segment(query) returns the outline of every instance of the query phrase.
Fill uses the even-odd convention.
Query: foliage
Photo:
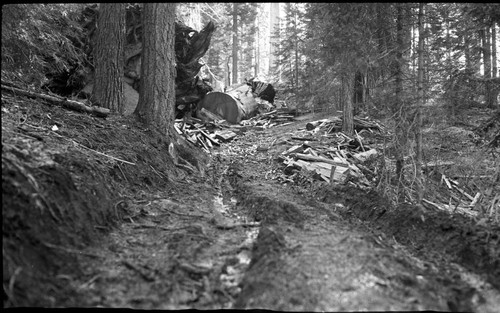
[[[370,4],[342,3],[311,3],[306,5],[303,20],[306,24],[301,32],[300,39],[293,31],[281,36],[283,40],[282,45],[287,46],[290,38],[296,38],[304,48],[301,53],[301,69],[299,73],[304,73],[302,85],[307,88],[302,91],[307,95],[317,95],[319,103],[329,106],[335,106],[340,102],[341,94],[341,83],[339,77],[345,72],[365,71],[369,66],[373,68],[377,66],[376,62],[384,59],[379,57],[382,52],[377,51],[378,46],[375,30],[376,16],[375,11],[377,7]]]
[[[414,95],[416,90],[416,58],[417,52],[416,41],[418,34],[416,23],[416,5],[411,3],[400,4],[386,3],[369,4],[363,3],[309,3],[305,5],[294,3],[286,5],[286,14],[280,37],[280,48],[277,55],[280,59],[281,79],[304,99],[309,99],[314,94],[318,103],[326,109],[330,107],[341,108],[341,80],[342,72],[354,72],[366,85],[368,96],[361,105],[372,113],[381,113],[392,114],[390,108],[399,104],[395,96],[395,77],[400,64],[402,68],[403,90],[401,94],[403,100],[409,104],[415,103]],[[431,3],[426,6],[424,35],[425,39],[424,86],[426,99],[445,98],[449,104],[449,109],[454,110],[463,104],[477,105],[487,91],[478,80],[481,75],[482,52],[484,48],[478,30],[498,22],[500,14],[500,4]],[[450,86],[456,86],[457,72],[471,76],[466,80],[475,82],[461,90],[460,94],[467,97],[449,102]],[[396,9],[400,5],[402,9],[402,43],[397,43]],[[404,46],[402,58],[398,58],[399,45]],[[462,79],[458,85],[464,85]]]
[[[224,80],[226,76],[228,59],[231,54],[230,48],[231,44],[232,36],[225,35],[231,33],[231,19],[228,12],[231,12],[232,3],[206,3],[206,7],[201,10],[202,19],[205,21],[213,20],[216,24],[217,28],[213,36],[210,48],[207,52],[206,62],[213,73],[219,80]]]
[[[309,73],[301,70],[305,68],[305,63],[307,59],[305,49],[306,28],[307,18],[305,15],[305,8],[304,4],[296,3],[286,3],[285,8],[285,15],[282,28],[278,37],[281,39],[277,48],[278,63],[276,64],[282,71],[275,70],[275,75],[279,76],[276,80],[280,80],[290,87],[297,94],[302,88],[304,83],[308,81],[307,77]]]
[[[89,64],[85,53],[88,49],[88,43],[82,41],[84,30],[78,21],[84,4],[9,4],[2,7],[2,45],[1,49],[2,61],[2,76],[23,85],[29,85],[39,88],[46,82],[46,77],[63,76],[65,85],[81,84],[86,74],[84,68]]]

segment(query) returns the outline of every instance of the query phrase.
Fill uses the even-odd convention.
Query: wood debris
[[[2,80],[1,88],[6,90],[14,94],[19,94],[30,97],[39,98],[48,101],[52,104],[58,104],[66,108],[74,111],[88,113],[98,117],[107,117],[111,111],[108,109],[96,106],[89,106],[82,102],[65,98],[55,95],[50,95],[37,93],[13,87],[8,86],[8,83],[4,83]]]
[[[250,125],[256,127],[269,128],[288,123],[295,121],[295,112],[297,111],[285,108],[279,108],[281,109],[276,109],[269,112],[263,113],[241,122],[242,125]]]
[[[290,174],[302,170],[312,172],[315,178],[327,182],[331,184],[351,182],[360,186],[369,186],[368,180],[362,171],[374,173],[362,164],[369,161],[380,155],[377,149],[373,149],[362,143],[362,138],[358,133],[354,138],[340,132],[321,136],[317,133],[312,135],[314,129],[319,127],[330,128],[331,119],[322,119],[306,125],[312,125],[307,127],[304,136],[291,136],[291,139],[301,143],[292,146],[284,151],[278,159],[286,165],[284,172]],[[351,144],[357,140],[357,145]]]
[[[214,146],[218,146],[222,143],[231,141],[240,133],[244,132],[251,128],[255,130],[261,130],[288,122],[294,121],[295,111],[286,108],[278,109],[258,115],[243,121],[239,124],[233,125],[229,124],[221,115],[210,111],[205,108],[201,108],[196,114],[200,119],[193,117],[187,117],[175,120],[174,127],[175,131],[189,142],[201,148],[207,152],[210,152]],[[309,140],[315,140],[313,137]]]
[[[317,131],[324,130],[328,133],[337,132],[342,129],[342,119],[336,116],[327,119],[323,119],[307,123],[305,128],[310,131],[315,130]],[[375,130],[385,132],[386,130],[385,126],[373,120],[368,119],[355,116],[353,120],[354,120],[354,130],[359,131],[364,129],[371,130]]]

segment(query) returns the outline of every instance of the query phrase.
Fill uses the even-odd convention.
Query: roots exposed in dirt
[[[349,187],[338,187],[324,190],[318,194],[322,201],[328,202],[342,200],[348,209],[341,213],[347,217],[355,217],[368,222],[374,227],[380,229],[390,237],[394,236],[397,241],[411,248],[418,253],[431,254],[438,258],[444,257],[484,276],[495,288],[500,288],[500,227],[493,225],[486,227],[482,225],[474,225],[469,218],[457,214],[453,215],[440,211],[429,211],[423,212],[415,206],[404,204],[392,209],[387,200],[377,195],[374,191],[368,192]]]
[[[4,285],[4,307],[15,306],[29,306],[78,305],[72,302],[74,290],[61,277],[72,277],[80,271],[78,256],[96,257],[91,253],[86,253],[81,250],[99,242],[103,236],[129,216],[125,199],[145,197],[144,191],[151,193],[175,193],[181,186],[175,182],[187,176],[185,172],[177,167],[169,154],[168,145],[173,142],[179,156],[193,168],[204,163],[203,156],[176,138],[163,138],[151,130],[145,130],[131,118],[111,117],[107,120],[98,119],[89,115],[75,113],[56,107],[49,107],[34,100],[21,100],[2,94],[2,102],[11,104],[2,108],[2,194]],[[55,124],[59,130],[51,130]],[[201,173],[193,173],[194,177]]]
[[[500,288],[498,229],[478,224],[461,216],[432,211],[422,212],[409,205],[391,208],[388,201],[375,193],[352,188],[315,185],[313,177],[296,175],[297,179],[280,180],[281,173],[274,157],[283,151],[296,125],[240,135],[230,143],[225,143],[209,157],[176,136],[164,138],[130,118],[111,116],[105,120],[2,94],[2,149],[4,306],[91,306],[176,309],[261,308],[280,310],[420,310],[427,309],[469,311],[480,306],[483,312],[494,312],[488,306],[499,302],[485,302],[480,291],[467,285],[450,263],[456,262]],[[439,261],[446,265],[444,272],[433,264]],[[266,149],[256,149],[264,143],[269,143]],[[492,289],[488,283],[486,293]]]
[[[108,229],[118,222],[117,212],[110,210],[113,206],[111,192],[103,183],[102,175],[94,180],[95,186],[87,186],[86,190],[77,189],[71,177],[65,169],[48,159],[43,160],[35,157],[36,153],[25,155],[16,145],[3,145],[2,162],[2,210],[4,281],[8,281],[7,299],[3,299],[13,305],[22,305],[53,306],[55,298],[45,292],[51,288],[56,290],[55,294],[71,293],[64,284],[51,285],[50,277],[64,273],[73,273],[79,269],[76,257],[79,251],[71,247],[82,248],[98,240],[104,229]]]

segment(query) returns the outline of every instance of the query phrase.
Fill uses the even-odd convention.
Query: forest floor
[[[302,131],[308,121],[324,118],[324,115],[311,115],[289,125],[260,130],[250,128],[208,155],[191,148],[179,146],[179,154],[193,166],[181,166],[172,160],[168,148],[170,141],[141,126],[130,117],[113,116],[103,119],[77,113],[29,99],[2,94],[2,187],[4,307],[34,306],[55,307],[113,307],[143,309],[187,309],[256,308],[297,311],[422,310],[496,312],[500,306],[500,228],[497,224],[436,210],[421,211],[410,205],[392,206],[388,200],[369,189],[317,183],[306,176],[283,180],[283,166],[276,157],[291,146],[294,135]],[[440,158],[456,160],[456,151],[475,145],[460,132],[447,133],[440,130],[432,133],[432,138],[455,135],[456,141],[440,138],[448,144]],[[486,110],[471,110],[470,125],[461,127],[467,132],[490,115]],[[492,175],[491,168],[486,168],[484,175]]]

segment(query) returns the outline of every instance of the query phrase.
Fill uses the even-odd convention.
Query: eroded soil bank
[[[286,143],[306,121],[262,131],[249,130],[208,156],[193,158],[188,145],[178,151],[186,164],[176,164],[170,157],[168,146],[173,139],[159,137],[127,118],[99,119],[36,103],[9,99],[9,107],[2,107],[2,173],[4,306],[87,307],[126,307],[140,309],[183,309],[256,308],[309,311],[388,310],[440,310],[494,312],[500,307],[498,260],[498,229],[477,227],[461,217],[433,212],[418,213],[410,207],[391,208],[388,201],[368,191],[349,187],[284,182],[276,178],[282,169],[276,158],[286,147]],[[51,130],[55,123],[60,130]]]

